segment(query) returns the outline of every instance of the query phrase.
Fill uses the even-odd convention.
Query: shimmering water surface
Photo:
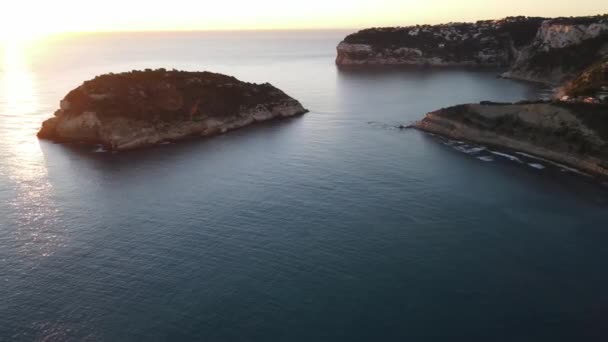
[[[547,92],[531,85],[495,78],[498,71],[442,70],[337,71],[333,63],[335,45],[347,32],[304,32],[107,34],[56,38],[30,46],[11,45],[2,50],[0,105],[0,341],[606,341],[608,334],[608,197],[605,186],[561,167],[509,151],[496,151],[393,127],[420,118],[425,112],[457,103],[485,100],[506,101],[533,98]],[[43,119],[49,117],[69,90],[97,74],[158,67],[224,72],[250,82],[270,82],[300,100],[311,112],[303,117],[252,127],[218,137],[126,153],[95,153],[93,148],[67,147],[37,140],[34,135]]]

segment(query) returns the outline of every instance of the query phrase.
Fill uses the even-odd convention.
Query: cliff
[[[424,119],[414,124],[414,128],[456,139],[472,141],[477,143],[503,147],[532,154],[565,164],[598,175],[608,176],[608,105],[596,104],[553,102],[538,102],[536,103],[502,104],[490,103],[460,105],[428,113]]]
[[[156,70],[149,70],[103,75],[86,82],[66,95],[54,117],[44,122],[38,134],[40,138],[63,142],[100,144],[111,150],[132,149],[195,136],[209,136],[270,119],[295,116],[307,112],[300,103],[272,85],[246,83],[229,76],[207,72],[195,72]]]
[[[532,43],[520,51],[518,57],[508,71],[502,76],[510,78],[557,84],[573,78],[580,74],[583,70],[600,61],[608,56],[608,16],[598,16],[600,17],[562,18],[544,21]]]
[[[561,101],[508,104],[485,103],[460,105],[428,113],[424,119],[412,126],[418,129],[457,139],[514,149],[573,166],[594,174],[608,176],[608,104],[605,104],[608,92],[608,15],[588,17],[566,18],[511,17],[500,20],[390,28],[375,28],[363,30],[348,36],[337,46],[337,66],[407,65],[422,66],[507,67],[504,77],[561,85],[560,94]]]
[[[336,62],[338,66],[371,65],[463,66],[474,67],[505,67],[510,69],[503,75],[506,77],[550,83],[558,83],[574,77],[584,69],[608,54],[608,14],[603,16],[549,19],[536,17],[509,17],[501,20],[479,21],[475,23],[453,23],[433,26],[429,25],[391,28],[374,28],[363,30],[348,36],[338,45]]]
[[[354,65],[416,65],[439,66],[508,66],[515,60],[514,51],[531,43],[545,18],[510,17],[502,20],[482,21],[474,23],[452,23],[433,26],[429,25],[389,28],[376,28],[366,29],[347,36],[338,46],[336,63],[341,66]]]

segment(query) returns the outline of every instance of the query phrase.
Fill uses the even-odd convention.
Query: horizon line
[[[191,33],[254,32],[291,32],[334,31],[351,31],[355,32],[362,29],[371,28],[406,27],[420,25],[436,25],[462,23],[474,23],[480,21],[500,20],[511,17],[533,17],[550,19],[584,17],[608,16],[608,13],[597,13],[595,14],[590,14],[574,16],[546,16],[524,15],[511,15],[498,18],[489,18],[465,21],[447,21],[423,23],[407,23],[392,25],[364,25],[356,27],[297,27],[255,28],[251,27],[233,28],[177,28],[155,29],[136,28],[132,29],[116,29],[82,30],[50,32],[31,38],[35,40],[63,36],[98,34],[133,34],[168,33]]]

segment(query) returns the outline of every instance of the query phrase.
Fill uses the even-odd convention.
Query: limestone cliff
[[[340,66],[367,65],[467,66],[474,67],[504,67],[510,69],[503,75],[507,77],[549,83],[559,83],[577,76],[583,70],[608,54],[608,14],[603,16],[551,19],[535,17],[509,17],[501,20],[481,21],[474,23],[453,23],[433,26],[429,25],[391,28],[374,28],[363,30],[348,36],[338,45],[336,63]]]
[[[564,18],[549,20],[543,22],[535,38],[530,45],[521,50],[518,57],[508,71],[503,76],[510,78],[557,84],[573,78],[580,74],[583,70],[607,57],[608,57],[608,16],[600,17]]]
[[[269,84],[255,84],[242,82],[233,77],[207,72],[195,72],[156,70],[149,70],[103,75],[90,80],[68,93],[62,101],[54,117],[44,122],[38,134],[40,138],[63,142],[71,142],[103,145],[109,149],[118,150],[132,149],[193,136],[209,136],[270,119],[294,116],[307,112],[299,102]]]
[[[572,166],[597,175],[608,176],[608,105],[558,102],[540,102],[536,103],[503,104],[489,103],[460,105],[428,113],[424,119],[414,124],[414,128],[457,139],[503,147],[529,153]]]

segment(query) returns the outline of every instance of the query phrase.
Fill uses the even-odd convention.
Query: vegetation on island
[[[243,107],[254,107],[259,104],[273,102],[285,99],[286,94],[269,84],[256,84],[243,82],[233,77],[210,72],[194,72],[160,69],[148,70],[105,74],[85,82],[79,87],[68,93],[64,100],[69,103],[69,107],[62,111],[64,115],[76,115],[86,112],[95,112],[100,120],[116,117],[163,121],[181,120],[208,117],[233,115]]]

